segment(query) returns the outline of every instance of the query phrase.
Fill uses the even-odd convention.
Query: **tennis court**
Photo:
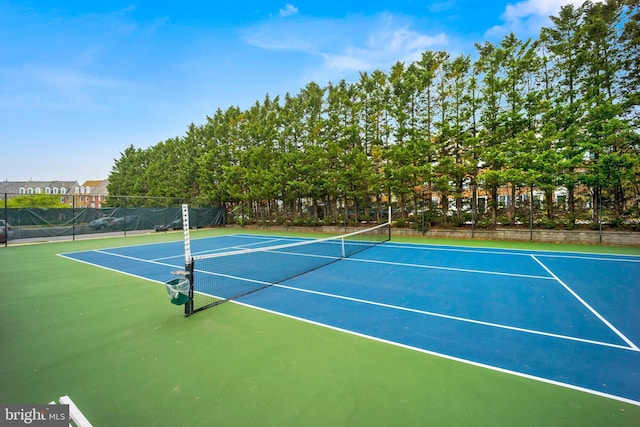
[[[524,377],[572,388],[634,404],[640,405],[640,312],[636,309],[639,299],[640,256],[455,247],[387,242],[320,268],[237,298],[238,303],[396,345]],[[167,242],[67,253],[64,257],[153,281],[163,283],[172,278],[171,272],[185,267],[183,242]],[[237,234],[191,240],[192,254],[218,253],[298,242],[298,238]],[[274,259],[258,267],[266,273],[284,267]],[[176,307],[176,317],[183,314]]]

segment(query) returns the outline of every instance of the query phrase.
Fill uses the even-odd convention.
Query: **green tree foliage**
[[[150,164],[159,161],[159,159],[150,159],[154,149],[142,150],[131,145],[122,153],[120,159],[116,160],[109,177],[108,191],[110,196],[106,202],[113,206],[120,206],[123,200],[118,197],[131,195],[140,196],[149,196],[150,187],[159,185],[161,183],[149,183],[146,180],[146,171]]]
[[[61,204],[59,195],[36,194],[34,195],[24,195],[8,198],[6,202],[8,208],[68,208],[69,204]]]
[[[109,194],[165,197],[191,204],[225,204],[233,219],[263,222],[330,222],[379,220],[382,205],[394,203],[401,219],[427,213],[429,217],[461,224],[469,211],[493,224],[506,220],[513,223],[529,209],[525,199],[539,193],[547,222],[562,217],[573,227],[579,214],[598,220],[601,206],[615,220],[638,216],[640,199],[638,55],[640,38],[638,3],[634,0],[613,0],[564,6],[537,40],[522,40],[510,33],[498,43],[478,43],[474,60],[469,54],[453,57],[447,52],[426,51],[415,63],[396,62],[388,71],[362,72],[358,81],[329,83],[325,88],[311,81],[296,94],[264,98],[245,110],[235,107],[217,111],[201,125],[191,124],[183,137],[172,138],[145,149],[128,147],[115,162],[110,177]],[[486,214],[471,198],[472,193],[487,199]],[[562,188],[567,198],[560,204],[554,195]]]

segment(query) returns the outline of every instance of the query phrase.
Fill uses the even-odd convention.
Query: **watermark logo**
[[[0,427],[30,426],[43,427],[60,427],[69,425],[69,405],[56,405],[52,404],[46,405],[39,404],[29,405],[0,405]]]

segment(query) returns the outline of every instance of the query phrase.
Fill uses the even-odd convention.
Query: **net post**
[[[388,239],[390,242],[391,238],[391,221],[392,209],[390,205],[388,207]]]
[[[186,277],[189,281],[189,287],[188,300],[185,306],[185,311],[184,313],[185,317],[189,317],[193,312],[194,304],[193,300],[194,288],[194,282],[193,278],[194,268],[194,264],[192,260],[191,262],[186,265],[185,268],[188,273]]]
[[[182,204],[182,217],[183,225],[184,245],[185,267],[190,263],[191,263],[190,242],[189,212],[187,204]]]
[[[185,306],[185,317],[190,316],[193,312],[193,302],[194,282],[193,278],[194,266],[190,250],[190,240],[189,213],[188,204],[182,204],[182,215],[183,225],[184,245],[185,269],[188,273],[187,278],[189,281],[189,291],[188,300]]]

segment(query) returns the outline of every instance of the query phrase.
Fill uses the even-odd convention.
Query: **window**
[[[498,202],[499,206],[506,207],[508,207],[510,204],[510,196],[506,195],[499,195],[498,198]]]
[[[66,194],[66,188],[62,187],[60,189],[60,194]]]
[[[487,202],[487,197],[483,196],[477,198],[477,204],[479,213],[480,212],[485,212],[487,208],[488,203]]]
[[[568,205],[568,199],[566,195],[558,195],[557,198],[557,204],[566,208]]]
[[[46,187],[45,190],[45,194],[51,194],[51,189],[50,187]]]
[[[26,191],[24,187],[20,187],[19,190],[19,194],[26,194]]]
[[[34,192],[34,191],[32,187],[28,187],[27,190],[27,194],[33,194]]]
[[[53,187],[53,194],[59,194],[59,189],[57,187]]]
[[[40,187],[36,187],[35,189],[35,193],[37,194],[41,194],[41,189]]]

